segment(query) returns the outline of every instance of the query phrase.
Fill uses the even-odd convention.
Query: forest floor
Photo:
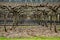
[[[16,38],[27,37],[39,37],[43,36],[44,38],[44,36],[49,37],[60,37],[60,25],[57,26],[57,31],[59,32],[55,33],[54,31],[54,27],[53,26],[51,31],[50,28],[51,27],[39,26],[18,26],[14,29],[13,30],[12,26],[6,26],[7,30],[7,32],[4,31],[4,26],[0,26],[0,37],[15,38],[18,37]]]

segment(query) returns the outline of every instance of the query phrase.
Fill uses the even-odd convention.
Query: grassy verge
[[[0,40],[60,40],[60,37],[37,37],[25,38],[10,38],[0,37]]]

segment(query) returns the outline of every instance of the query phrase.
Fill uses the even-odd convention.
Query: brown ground
[[[20,26],[16,27],[16,29],[15,30],[11,30],[11,27],[13,26],[7,26],[7,28],[8,32],[4,32],[4,30],[3,26],[0,26],[0,36],[3,37],[12,37],[10,38],[19,37],[25,37],[38,36],[47,36],[45,37],[52,36],[59,36],[60,38],[60,31],[58,29],[58,33],[55,33],[53,29],[53,26],[51,31],[50,29],[49,31],[49,27],[47,28],[48,27],[38,26]]]

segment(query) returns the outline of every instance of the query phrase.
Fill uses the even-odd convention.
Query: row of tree
[[[44,5],[35,6],[27,5],[21,5],[23,6],[19,5],[21,6],[16,6],[14,7],[10,6],[0,5],[0,14],[4,20],[4,26],[5,32],[7,32],[6,25],[6,21],[8,17],[9,14],[13,15],[11,16],[13,19],[13,26],[12,28],[15,30],[15,29],[18,25],[18,21],[21,19],[27,19],[25,18],[30,17],[30,19],[37,20],[38,20],[40,25],[41,24],[43,23],[39,21],[41,20],[46,20],[48,18],[50,19],[48,20],[52,21],[53,17],[54,19],[54,31],[57,32],[56,27],[55,19],[56,20],[58,20],[59,22],[60,18],[60,9],[59,11],[60,5],[56,5],[52,6],[48,4]],[[44,26],[48,27],[47,22],[45,21],[44,24]],[[53,30],[51,29],[52,27],[52,22],[51,21],[50,23],[50,30]],[[16,25],[15,27],[14,25]],[[46,9],[47,9],[47,10],[46,11]],[[31,14],[31,12],[32,12],[32,13]]]

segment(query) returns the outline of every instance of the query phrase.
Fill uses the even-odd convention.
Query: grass
[[[0,37],[0,40],[60,40],[60,37],[37,37],[25,38],[10,38]]]

